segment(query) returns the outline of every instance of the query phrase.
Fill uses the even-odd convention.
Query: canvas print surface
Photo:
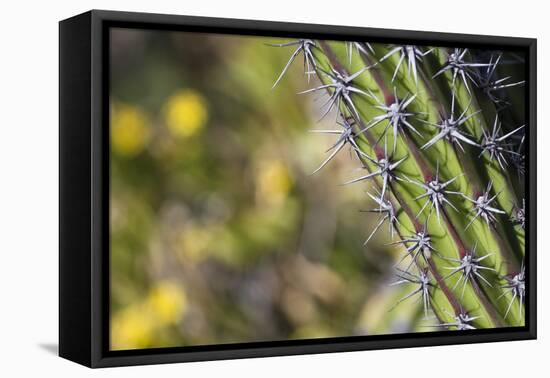
[[[470,330],[524,326],[525,270],[525,215],[526,64],[523,52],[485,48],[422,46],[364,41],[332,41],[110,28],[110,68],[110,244],[109,248],[110,349],[120,350],[440,331],[466,332]]]

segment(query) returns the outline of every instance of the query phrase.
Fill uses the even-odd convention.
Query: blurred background
[[[318,84],[304,76],[301,55],[296,60],[283,80],[272,90],[272,86],[295,49],[266,45],[287,41],[265,38],[126,29],[111,29],[111,214],[110,276],[111,288],[111,346],[113,350],[377,334],[432,330],[422,324],[422,306],[413,297],[390,311],[397,301],[415,288],[388,285],[395,280],[391,266],[404,254],[397,246],[387,246],[387,223],[366,247],[362,245],[380,218],[364,210],[377,208],[365,193],[366,183],[343,186],[339,184],[362,174],[349,151],[342,151],[320,172],[310,175],[327,158],[326,150],[334,144],[335,136],[310,133],[311,129],[334,129],[334,114],[318,122],[323,98],[295,94]]]

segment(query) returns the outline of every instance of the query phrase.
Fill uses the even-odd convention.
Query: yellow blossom
[[[186,295],[182,288],[177,284],[169,281],[160,281],[150,292],[148,298],[148,304],[153,315],[160,324],[173,324],[177,322],[185,312],[187,305],[187,300]]]
[[[178,323],[187,310],[187,297],[183,288],[176,283],[168,280],[161,280],[152,287],[144,298],[138,300],[115,313],[111,320],[111,348],[115,350],[136,349],[148,347],[158,342],[158,335],[161,330]]]
[[[111,141],[114,152],[125,157],[132,157],[141,152],[149,140],[150,132],[148,125],[148,119],[144,112],[138,108],[130,105],[122,104],[117,104],[113,109],[111,116]]]
[[[279,160],[269,160],[261,163],[259,167],[256,181],[256,194],[259,201],[272,204],[275,203],[279,203],[286,198],[292,187],[292,181],[289,172],[284,163]]]
[[[182,90],[170,97],[167,102],[164,109],[164,115],[166,124],[169,129],[175,136],[183,138],[193,136],[203,128],[207,120],[208,116],[205,99],[198,93],[192,90]]]
[[[142,306],[137,305],[133,305],[119,312],[113,317],[111,325],[111,348],[115,350],[132,349],[142,348],[146,347],[150,344],[155,326],[154,320]]]

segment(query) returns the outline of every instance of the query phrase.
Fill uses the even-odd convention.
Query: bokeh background
[[[378,215],[363,211],[377,207],[365,193],[366,183],[343,186],[339,184],[361,174],[349,151],[343,151],[319,173],[310,175],[326,157],[326,151],[335,141],[333,136],[309,133],[311,129],[334,128],[334,114],[319,122],[321,98],[296,94],[317,84],[304,76],[301,56],[276,88],[271,88],[294,49],[270,47],[266,43],[281,43],[279,39],[131,29],[111,29],[111,101],[110,132],[111,137],[110,248],[111,348],[115,350],[377,334],[433,330],[424,323],[421,305],[413,298],[392,309],[396,302],[415,288],[388,285],[395,280],[391,266],[404,254],[400,247],[387,245],[387,224],[366,247],[363,243],[379,220]]]

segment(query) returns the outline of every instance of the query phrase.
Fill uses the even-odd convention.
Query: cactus
[[[402,246],[404,252],[395,269],[397,279],[392,285],[408,284],[412,289],[393,306],[405,306],[415,296],[421,302],[424,315],[435,314],[434,329],[464,330],[486,328],[524,326],[525,272],[523,262],[525,251],[524,159],[523,90],[523,62],[521,56],[501,51],[475,51],[470,49],[304,39],[270,45],[280,48],[283,54],[292,53],[290,59],[273,85],[274,91],[295,60],[303,59],[308,88],[298,95],[326,95],[320,119],[334,117],[334,129],[312,131],[335,136],[336,140],[314,174],[323,174],[323,170],[344,148],[352,150],[351,165],[366,170],[365,174],[341,184],[367,186],[367,201],[375,203],[368,212],[379,214],[378,222],[364,243],[370,243],[374,234],[387,229],[393,245]]]

